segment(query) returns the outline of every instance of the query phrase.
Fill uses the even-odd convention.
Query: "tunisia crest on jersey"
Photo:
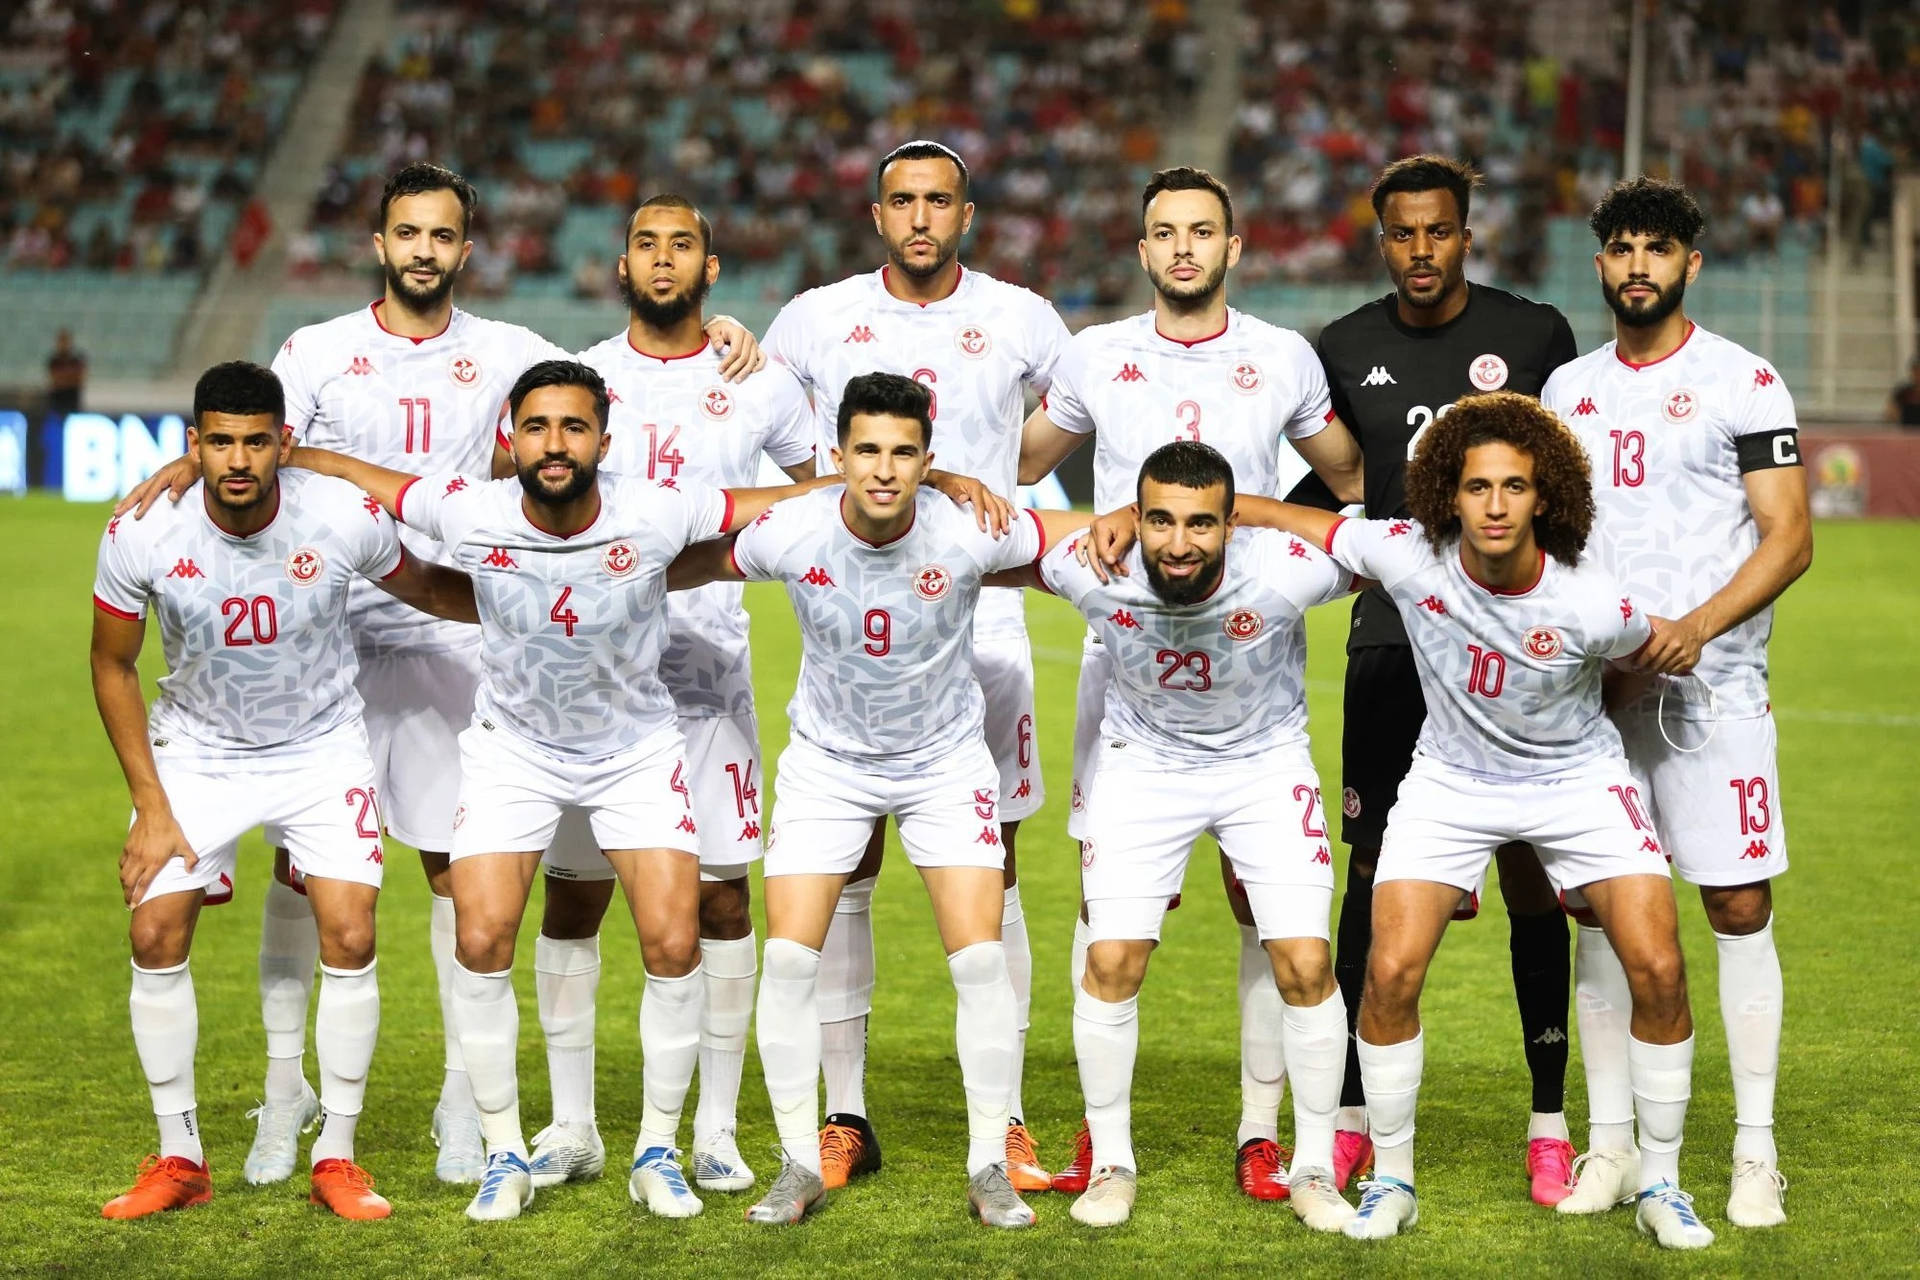
[[[734,405],[731,398],[724,389],[716,386],[705,390],[702,395],[700,405],[703,415],[720,422],[730,416]]]
[[[1556,657],[1562,652],[1563,644],[1561,635],[1556,629],[1546,626],[1536,626],[1525,632],[1524,643],[1525,651],[1532,657],[1544,661]]]
[[[964,356],[974,359],[984,358],[990,351],[992,343],[989,334],[977,325],[968,324],[957,331],[955,341],[957,347]]]
[[[1482,392],[1490,392],[1505,386],[1509,376],[1509,369],[1506,361],[1499,354],[1489,353],[1475,358],[1469,369],[1469,379],[1476,389]]]
[[[936,564],[926,566],[919,570],[915,577],[914,586],[915,592],[924,599],[931,601],[938,600],[946,594],[952,585],[951,574],[942,566]]]
[[[1662,415],[1668,421],[1675,424],[1682,424],[1692,419],[1698,411],[1699,404],[1696,392],[1686,388],[1680,388],[1673,391],[1666,399],[1662,407]]]
[[[451,361],[449,367],[449,376],[458,386],[471,387],[479,381],[480,371],[476,362],[466,355],[456,355]]]
[[[314,548],[303,546],[292,552],[284,563],[288,578],[298,587],[310,587],[320,579],[324,569],[324,560]]]
[[[1232,376],[1232,383],[1237,391],[1244,394],[1253,394],[1261,389],[1264,379],[1259,366],[1251,361],[1241,361],[1236,364]]]
[[[618,579],[628,577],[638,566],[638,557],[631,543],[624,541],[618,541],[609,545],[603,557],[603,566],[610,577]]]
[[[1228,616],[1223,625],[1224,633],[1234,641],[1241,642],[1251,640],[1260,634],[1264,627],[1264,618],[1258,611],[1243,608],[1235,611]]]

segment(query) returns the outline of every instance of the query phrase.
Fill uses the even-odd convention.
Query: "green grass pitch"
[[[148,1101],[128,1031],[125,919],[114,872],[127,797],[92,706],[87,679],[88,590],[104,511],[37,497],[0,504],[4,569],[0,896],[0,1273],[30,1275],[676,1275],[1352,1273],[1362,1268],[1485,1274],[1890,1274],[1920,1266],[1913,1225],[1920,1200],[1904,1168],[1920,1104],[1913,1066],[1915,799],[1912,762],[1920,755],[1920,524],[1825,524],[1813,569],[1780,606],[1772,657],[1793,868],[1776,894],[1788,996],[1777,1127],[1792,1221],[1771,1233],[1739,1233],[1723,1217],[1732,1110],[1709,934],[1690,890],[1681,895],[1700,1050],[1682,1179],[1721,1238],[1704,1256],[1666,1257],[1635,1232],[1628,1212],[1567,1221],[1530,1204],[1520,1173],[1528,1095],[1499,906],[1449,933],[1425,999],[1428,1056],[1419,1127],[1423,1219],[1406,1238],[1371,1244],[1308,1235],[1286,1208],[1242,1199],[1230,1180],[1238,1097],[1235,938],[1208,846],[1198,858],[1147,982],[1134,1106],[1142,1196],[1129,1226],[1099,1235],[1070,1222],[1064,1197],[1037,1196],[1038,1227],[1004,1235],[974,1225],[964,1211],[964,1116],[953,1042],[953,997],[918,880],[896,855],[875,901],[879,974],[868,1095],[888,1163],[799,1230],[759,1230],[741,1222],[747,1197],[708,1196],[705,1216],[683,1224],[650,1219],[629,1202],[617,1172],[638,1121],[638,956],[623,908],[608,920],[599,1028],[599,1116],[613,1161],[603,1181],[544,1193],[520,1222],[478,1227],[460,1214],[467,1192],[435,1183],[427,1128],[442,1063],[422,879],[405,850],[392,854],[381,916],[383,1021],[359,1149],[396,1209],[388,1223],[338,1222],[306,1203],[304,1181],[251,1189],[239,1177],[263,1065],[253,964],[267,853],[256,837],[244,853],[236,903],[205,915],[193,961],[200,1006],[199,1099],[217,1191],[210,1206],[127,1225],[98,1217],[155,1141]],[[1062,827],[1080,624],[1059,601],[1030,600],[1048,807],[1023,830],[1019,847],[1036,970],[1025,1111],[1046,1159],[1063,1159],[1079,1115],[1067,973],[1077,860]],[[751,591],[764,744],[777,755],[798,658],[792,616],[776,590]],[[1311,728],[1324,787],[1337,795],[1343,605],[1313,617]],[[524,1111],[530,1131],[543,1123],[548,1099],[530,973],[535,906],[520,945]],[[741,1106],[743,1151],[765,1179],[774,1166],[772,1124],[752,1050]],[[1577,1056],[1568,1088],[1575,1137],[1585,1137]]]

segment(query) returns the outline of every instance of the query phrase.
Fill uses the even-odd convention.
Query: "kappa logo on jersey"
[[[852,329],[847,337],[842,342],[847,343],[870,343],[875,341],[875,335],[869,326],[862,324],[857,324]]]
[[[517,563],[504,547],[494,547],[481,563],[494,568],[518,568]]]
[[[952,585],[951,574],[942,566],[936,564],[926,566],[919,570],[914,581],[914,591],[922,598],[931,601],[938,600],[946,594]]]
[[[289,579],[298,587],[310,587],[319,580],[324,568],[324,560],[314,548],[302,546],[291,553],[285,562],[285,570]]]
[[[111,518],[107,530],[110,540],[117,540],[117,531],[122,517],[116,516]]]
[[[356,355],[351,360],[347,368],[343,371],[343,375],[360,376],[368,376],[374,373],[370,360],[363,355]]]
[[[451,361],[449,367],[449,375],[456,384],[465,387],[470,387],[478,381],[480,376],[479,366],[471,358],[464,355],[457,355]]]
[[[976,816],[989,821],[993,820],[995,801],[993,788],[976,788],[973,793]]]
[[[379,501],[371,496],[363,498],[363,508],[368,511],[371,518],[378,524],[383,510]]]
[[[1506,361],[1498,354],[1488,353],[1476,358],[1469,367],[1469,379],[1476,388],[1484,392],[1496,390],[1505,385],[1508,379],[1509,371]]]
[[[1294,558],[1306,558],[1308,554],[1305,545],[1296,539],[1289,538],[1289,555]]]
[[[1589,397],[1582,397],[1573,411],[1573,416],[1583,416],[1592,415],[1598,412],[1593,400]]]
[[[766,523],[773,516],[773,509],[770,507],[757,516],[753,525],[758,526]]]
[[[1115,610],[1113,614],[1109,617],[1108,621],[1123,629],[1140,629],[1140,625],[1131,613],[1123,608]]]
[[[1258,636],[1264,628],[1264,617],[1258,612],[1251,609],[1239,609],[1230,614],[1223,623],[1223,630],[1228,637],[1237,642],[1243,642],[1251,640]]]
[[[837,586],[834,580],[824,568],[817,566],[811,566],[806,573],[800,577],[800,581],[811,586]]]
[[[1524,643],[1525,650],[1530,656],[1544,661],[1554,658],[1562,652],[1563,644],[1560,633],[1554,628],[1547,626],[1536,626],[1525,632]]]
[[[704,415],[716,421],[722,421],[729,417],[733,408],[732,398],[720,387],[710,387],[701,396],[701,410]]]
[[[608,546],[603,558],[603,567],[610,576],[617,579],[624,578],[632,574],[639,565],[638,555],[630,542],[618,541]]]
[[[1344,788],[1342,809],[1347,818],[1358,818],[1362,808],[1362,802],[1357,792],[1352,786]]]
[[[1753,382],[1753,388],[1764,388],[1772,385],[1777,379],[1775,374],[1769,369],[1762,367],[1755,371]]]
[[[1634,612],[1634,607],[1629,597],[1622,597],[1619,606],[1621,613],[1623,622],[1630,622]]]
[[[1384,366],[1372,366],[1369,373],[1359,385],[1370,387],[1374,386],[1397,385],[1396,381]]]
[[[1411,532],[1412,526],[1410,522],[1404,521],[1396,521],[1389,525],[1386,536],[1393,537],[1403,536]]]
[[[1242,361],[1235,366],[1232,376],[1233,385],[1240,393],[1251,394],[1258,391],[1263,385],[1263,375],[1258,365],[1250,361]]]
[[[1120,369],[1111,380],[1130,383],[1145,381],[1145,376],[1134,363],[1128,362],[1122,365]]]
[[[443,492],[443,496],[448,496],[464,490],[468,487],[465,477],[456,475],[449,480]]]
[[[202,578],[206,576],[198,567],[191,558],[176,559],[175,564],[166,576],[170,578],[180,578],[185,579]]]
[[[1424,608],[1437,615],[1446,616],[1448,612],[1443,602],[1436,595],[1430,594],[1425,598],[1418,602],[1418,606]]]
[[[1675,424],[1685,423],[1693,418],[1698,410],[1698,401],[1696,393],[1687,388],[1677,389],[1668,396],[1662,407],[1662,415],[1668,421]]]
[[[1743,860],[1747,859],[1760,860],[1769,856],[1769,849],[1765,841],[1756,839],[1750,842],[1741,856]]]
[[[955,341],[958,348],[964,356],[974,359],[984,358],[991,350],[991,339],[985,330],[976,325],[967,325],[957,331]]]

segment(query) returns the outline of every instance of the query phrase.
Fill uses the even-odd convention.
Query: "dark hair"
[[[837,441],[843,448],[848,439],[852,417],[856,414],[881,415],[917,421],[921,427],[923,447],[930,446],[932,433],[932,396],[928,388],[917,381],[897,374],[874,372],[849,378],[837,410]]]
[[[248,361],[232,361],[214,365],[205,371],[196,382],[193,403],[193,417],[197,428],[203,415],[210,412],[246,416],[266,415],[271,417],[276,431],[286,423],[284,394],[280,379],[268,368]]]
[[[1621,234],[1638,232],[1649,236],[1669,239],[1690,247],[1705,230],[1705,219],[1698,205],[1682,186],[1643,176],[1616,183],[1593,208],[1589,220],[1589,227],[1603,246]]]
[[[713,251],[713,230],[709,219],[687,198],[675,193],[660,193],[649,198],[637,206],[627,225],[627,235],[630,239],[634,222],[642,210],[659,207],[683,209],[693,212],[702,239],[703,255],[711,255]]]
[[[1417,154],[1394,161],[1381,171],[1370,190],[1370,199],[1377,218],[1383,220],[1384,203],[1392,194],[1447,190],[1454,197],[1460,222],[1465,226],[1469,215],[1472,190],[1481,184],[1481,175],[1468,164],[1438,154]]]
[[[1533,522],[1535,540],[1544,552],[1570,567],[1578,564],[1595,516],[1590,468],[1584,448],[1569,429],[1536,399],[1509,390],[1463,397],[1426,429],[1405,472],[1406,507],[1421,524],[1426,540],[1437,552],[1461,536],[1461,524],[1453,505],[1469,448],[1501,442],[1530,455],[1534,465],[1534,485],[1547,507]]]
[[[921,159],[945,159],[954,164],[959,174],[961,199],[965,201],[970,185],[970,172],[964,160],[957,151],[939,142],[927,139],[918,139],[901,144],[880,158],[875,171],[876,197],[884,197],[883,180],[887,168],[897,161]]]
[[[1188,440],[1176,440],[1156,448],[1143,462],[1136,482],[1136,502],[1148,481],[1194,490],[1203,490],[1218,484],[1224,484],[1226,512],[1231,513],[1235,504],[1235,483],[1231,465],[1221,453],[1206,443]]]
[[[1151,177],[1142,194],[1142,210],[1143,218],[1154,197],[1166,191],[1206,190],[1213,193],[1222,204],[1226,233],[1231,235],[1233,231],[1233,211],[1230,195],[1226,184],[1205,169],[1189,166],[1179,166],[1157,171]]]
[[[458,199],[462,209],[462,235],[469,229],[477,200],[477,192],[471,183],[450,169],[431,163],[419,162],[404,166],[390,175],[384,186],[379,207],[379,230],[384,232],[391,204],[398,198],[442,190],[451,191]]]
[[[581,387],[592,393],[599,427],[604,431],[609,418],[610,400],[603,378],[594,368],[580,362],[556,359],[539,362],[527,368],[517,379],[510,390],[508,399],[510,415],[516,419],[523,400],[533,391],[547,387]]]

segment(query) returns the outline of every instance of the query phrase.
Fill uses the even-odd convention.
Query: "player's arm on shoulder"
[[[420,611],[450,621],[477,624],[480,620],[471,576],[464,571],[407,556],[403,551],[398,562],[388,574],[370,578],[387,593]]]
[[[667,586],[669,590],[683,590],[725,581],[769,580],[777,577],[781,552],[807,531],[798,509],[791,507],[767,507],[742,528],[725,537],[690,544],[668,565]],[[820,487],[810,481],[808,487]]]
[[[1027,418],[1022,429],[1018,479],[1022,485],[1036,484],[1050,474],[1070,455],[1091,438],[1091,433],[1068,430],[1056,424],[1049,414],[1048,401],[1043,401]]]
[[[806,467],[784,468],[793,483],[782,486],[764,486],[748,488],[730,488],[722,491],[729,500],[726,520],[719,531],[700,535],[706,537],[736,533],[755,522],[776,503],[799,497],[826,486],[843,483],[839,475],[813,476]]]
[[[767,364],[767,356],[753,333],[731,316],[717,315],[708,319],[704,327],[710,343],[723,354],[719,368],[723,381],[740,382],[761,369]]]
[[[91,683],[102,723],[125,777],[136,815],[125,840],[119,866],[124,900],[129,907],[137,903],[156,874],[175,855],[184,858],[189,869],[196,859],[175,819],[157,774],[147,733],[148,721],[137,665],[147,621],[110,605],[97,595],[90,649]]]
[[[925,475],[922,484],[947,498],[956,505],[971,508],[979,529],[997,538],[1003,536],[1013,525],[1016,509],[1008,499],[994,492],[977,478],[931,468]]]
[[[1333,531],[1343,520],[1337,513],[1251,494],[1236,495],[1234,516],[1237,523],[1251,527],[1276,529],[1294,535],[1323,550],[1329,550],[1328,543]]]
[[[331,450],[296,445],[287,457],[285,465],[347,480],[371,496],[396,519],[402,519],[398,506],[401,492],[420,477],[416,474],[389,469]]]
[[[1062,542],[1071,539],[1085,530],[1092,519],[1087,513],[1065,510],[1038,510],[1029,508],[1017,511],[1012,525],[1005,536],[991,539],[982,535],[978,552],[985,585],[1010,586],[1040,586],[1038,582],[1023,576],[1017,581],[988,581],[991,576],[1003,572],[1021,574],[1031,568]]]

